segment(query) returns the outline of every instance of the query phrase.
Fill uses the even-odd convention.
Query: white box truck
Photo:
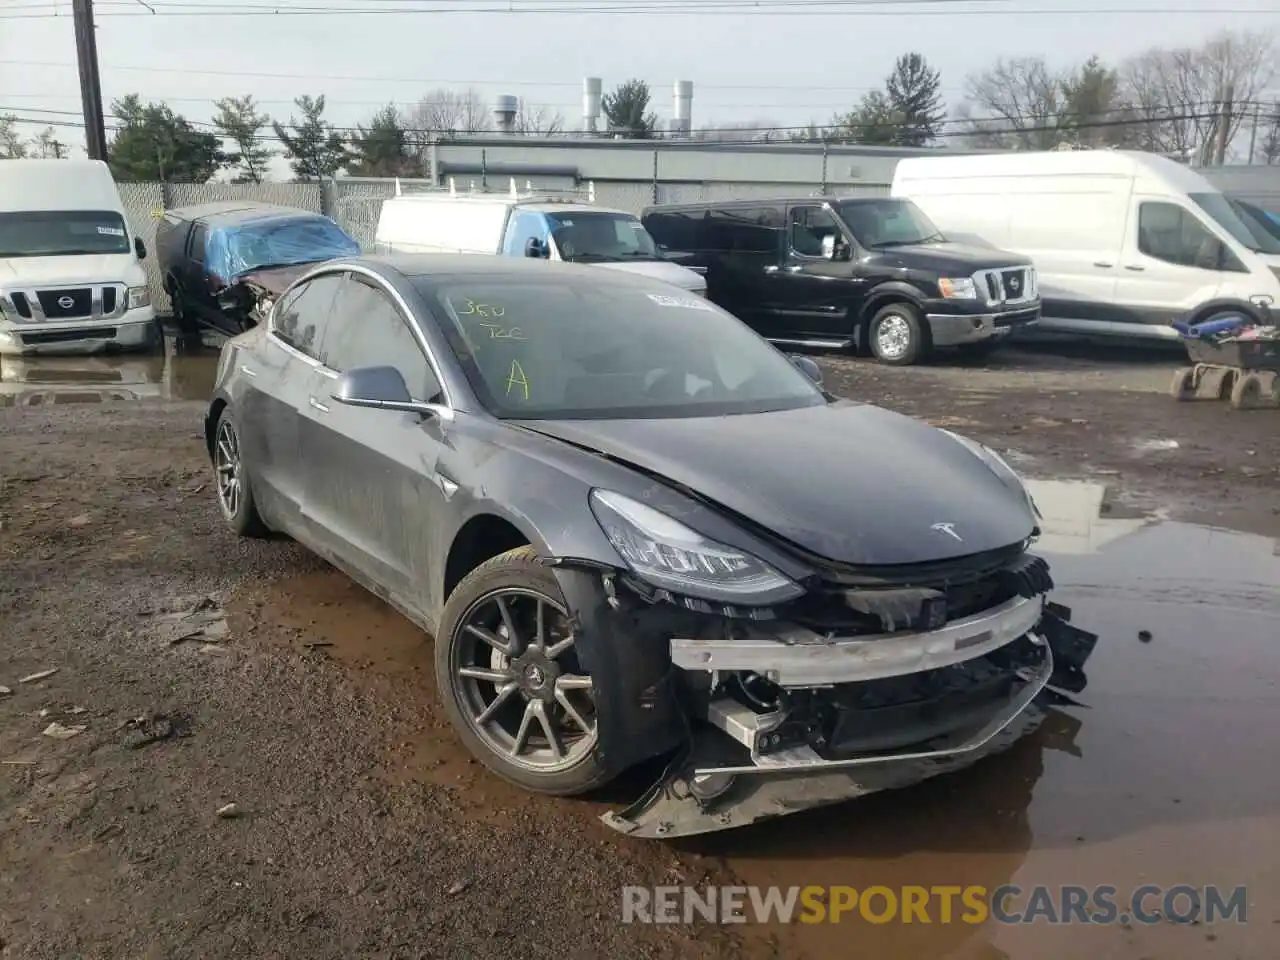
[[[151,303],[147,278],[140,262],[147,254],[141,239],[131,234],[116,185],[106,164],[96,160],[32,160],[0,161],[0,354],[94,353],[112,349],[148,349],[161,336]]]
[[[1043,306],[1040,328],[1075,333],[1176,338],[1172,320],[1196,322],[1239,310],[1260,320],[1280,299],[1280,241],[1248,228],[1226,197],[1194,170],[1158,155],[1127,151],[1091,150],[907,158],[897,163],[891,195],[912,199],[945,233],[975,233],[997,247],[1029,256],[1036,265]]]
[[[374,248],[377,253],[470,253],[578,262],[645,275],[699,295],[706,295],[706,277],[665,259],[637,216],[626,211],[610,209],[553,194],[519,194],[513,186],[510,194],[447,191],[399,195],[383,201],[376,230]]]

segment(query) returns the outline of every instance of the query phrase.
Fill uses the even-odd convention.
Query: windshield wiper
[[[911,245],[917,245],[922,243],[929,242],[925,239],[915,239],[911,240],[886,240],[868,245],[874,249],[878,249]]]
[[[592,252],[576,254],[566,258],[571,262],[616,262],[621,258]]]

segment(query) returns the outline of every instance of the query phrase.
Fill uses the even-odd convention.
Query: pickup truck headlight
[[[1001,480],[1008,487],[1023,496],[1032,512],[1037,519],[1043,518],[1037,505],[1020,477],[1000,454],[988,447],[969,438],[945,429],[941,431],[959,443],[984,462]]]
[[[965,277],[961,278],[942,278],[937,281],[943,297],[950,299],[977,299],[978,295],[976,283],[972,277]]]
[[[127,294],[127,309],[132,310],[151,305],[150,289],[147,285],[139,286],[129,287]]]
[[[637,576],[655,586],[693,597],[721,602],[763,605],[781,602],[800,595],[805,591],[794,582],[761,560],[736,548],[710,540],[661,512],[615,492],[597,489],[589,495],[592,511],[605,534],[624,561]]]

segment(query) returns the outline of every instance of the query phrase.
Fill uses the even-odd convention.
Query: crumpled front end
[[[1046,699],[1085,688],[1083,669],[1097,637],[1070,625],[1070,610],[1045,599],[1053,584],[1045,560],[1024,554],[959,578],[955,569],[938,573],[944,580],[933,587],[833,584],[782,611],[725,611],[726,617],[700,617],[693,628],[669,638],[670,662],[690,720],[691,737],[660,778],[631,808],[603,816],[609,826],[636,837],[666,838],[723,830],[920,781],[961,768],[1008,747],[1040,725]]]

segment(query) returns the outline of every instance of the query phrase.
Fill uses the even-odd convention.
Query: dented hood
[[[813,554],[836,562],[863,565],[909,564],[951,559],[1017,544],[1032,534],[1036,522],[1025,497],[1002,481],[985,462],[949,435],[918,420],[868,405],[844,401],[789,411],[725,417],[582,421],[523,421],[523,427],[600,452],[680,484]]]

